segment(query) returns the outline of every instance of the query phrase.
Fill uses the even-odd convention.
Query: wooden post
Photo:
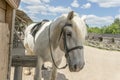
[[[19,5],[20,1],[21,0],[0,0],[0,22],[4,22],[2,23],[0,23],[0,80],[10,80],[10,76],[11,62],[12,57],[11,54],[12,49],[13,35],[14,26],[15,16],[15,9],[17,9]],[[6,36],[7,34],[7,38]]]
[[[6,4],[5,0],[0,0],[0,22],[5,22],[5,14],[6,8]]]
[[[8,59],[9,55],[8,57],[9,51],[9,46],[8,48],[9,44],[9,37],[10,39],[9,33],[8,24],[4,23],[0,23],[0,80],[7,80],[7,76],[8,64]]]
[[[14,76],[14,80],[22,80],[22,75],[23,67],[19,66],[15,66]]]
[[[8,59],[9,63],[8,61],[9,66],[8,64],[8,69],[6,70],[8,70],[7,74],[8,72],[7,76],[8,80],[10,80],[11,66],[12,57],[11,54],[12,50],[13,36],[14,27],[15,17],[15,9],[12,8],[12,6],[11,8],[9,4],[7,4],[6,9],[6,13],[5,22],[8,23],[10,35],[9,42],[10,43],[8,47],[9,47],[9,52],[8,57],[9,55]]]

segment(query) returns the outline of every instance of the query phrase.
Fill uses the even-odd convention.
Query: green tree
[[[88,27],[88,31],[89,33],[93,33],[106,34],[120,34],[120,19],[118,18],[116,18],[112,24],[108,26],[104,26],[100,28],[98,27]]]

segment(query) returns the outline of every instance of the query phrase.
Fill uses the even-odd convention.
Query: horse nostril
[[[77,68],[77,64],[75,64],[74,67],[75,71]]]

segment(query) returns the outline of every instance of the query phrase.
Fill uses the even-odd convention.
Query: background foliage
[[[120,19],[118,18],[116,18],[112,24],[108,26],[98,27],[89,27],[87,24],[88,33],[92,33],[103,34],[120,34]]]

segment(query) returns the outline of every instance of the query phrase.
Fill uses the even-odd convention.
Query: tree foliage
[[[116,18],[112,24],[108,26],[104,26],[100,28],[98,27],[86,27],[88,28],[88,32],[91,33],[105,34],[120,34],[120,19],[118,18]]]

